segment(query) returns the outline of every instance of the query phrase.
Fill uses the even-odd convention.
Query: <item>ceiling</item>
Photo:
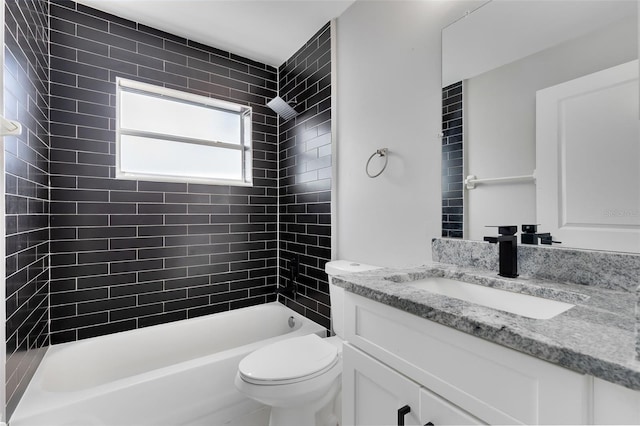
[[[289,58],[327,22],[343,13],[356,0],[76,0],[80,3],[139,23],[277,67]]]

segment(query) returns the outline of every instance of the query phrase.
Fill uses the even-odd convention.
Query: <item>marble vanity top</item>
[[[334,282],[348,291],[473,335],[579,372],[591,375],[636,390],[640,390],[640,362],[637,358],[636,345],[636,293],[625,290],[607,288],[602,286],[575,284],[528,277],[508,278],[499,277],[495,272],[476,268],[440,263],[408,269],[381,269],[335,278]],[[573,308],[550,319],[540,320],[520,316],[433,293],[407,285],[406,283],[431,276],[450,278],[575,304]]]

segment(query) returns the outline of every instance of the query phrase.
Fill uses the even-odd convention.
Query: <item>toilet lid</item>
[[[332,367],[338,361],[338,349],[333,345],[325,341],[315,334],[287,339],[266,346],[253,352],[244,358],[239,364],[238,371],[244,380],[251,383],[277,382],[279,384],[298,381],[315,376]]]

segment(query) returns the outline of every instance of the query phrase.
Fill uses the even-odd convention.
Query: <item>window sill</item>
[[[187,183],[215,185],[235,186],[252,187],[254,183],[251,181],[230,180],[220,179],[212,179],[189,177],[142,174],[130,173],[120,171],[116,171],[116,179],[127,180],[152,181],[178,183]]]

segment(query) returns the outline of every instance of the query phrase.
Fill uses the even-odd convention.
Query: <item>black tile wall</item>
[[[264,103],[277,94],[277,72],[275,68],[101,12],[70,1],[52,1],[51,10],[51,342],[59,343],[252,305],[274,300],[277,277],[277,220],[278,184],[277,117]],[[122,180],[115,179],[115,80],[118,76],[252,106],[253,110],[253,187],[246,187]]]
[[[21,136],[4,136],[6,225],[6,402],[7,418],[11,415],[41,359],[48,344],[49,292],[49,192],[48,81],[49,58],[48,53],[48,2],[37,0],[7,0],[4,4],[5,11],[4,80],[4,115],[10,119],[16,119],[24,126]]]
[[[280,173],[279,183],[280,217],[280,285],[286,285],[290,258],[297,257],[300,263],[297,294],[293,297],[284,296],[281,300],[290,307],[327,328],[330,328],[330,304],[327,277],[324,271],[325,264],[331,257],[331,73],[331,51],[330,24],[326,23],[304,46],[279,68],[279,94],[285,100],[294,104],[299,115],[287,121],[280,119],[279,165]]]
[[[443,137],[442,142],[442,237],[463,238],[463,210],[464,206],[463,189],[463,86],[461,81],[444,88],[442,92],[443,101],[442,120]]]
[[[5,115],[20,120],[25,128],[22,136],[5,138],[7,306],[7,411],[10,416],[49,343],[59,343],[273,301],[279,271],[286,278],[287,260],[296,255],[301,264],[297,295],[280,301],[328,328],[330,324],[328,284],[323,265],[330,259],[331,118],[330,31],[328,24],[278,69],[68,1],[10,0],[5,3]],[[195,184],[115,180],[115,79],[119,76],[253,106],[254,184],[252,188]],[[285,99],[295,101],[300,115],[291,121],[281,123],[265,104],[278,90]],[[277,244],[279,202],[281,245]],[[277,267],[278,255],[282,257],[280,271]]]

